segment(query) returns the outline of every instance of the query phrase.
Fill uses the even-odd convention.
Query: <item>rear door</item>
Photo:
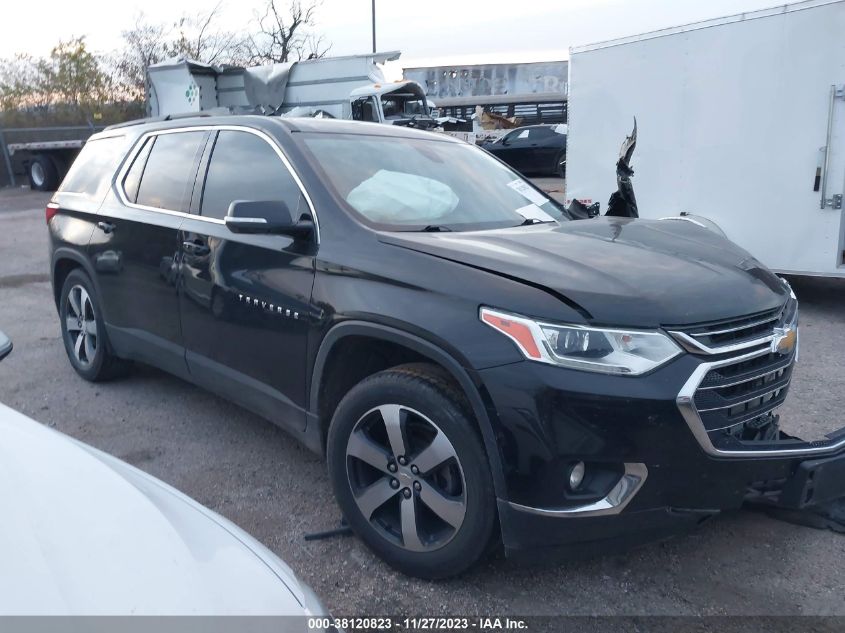
[[[97,278],[109,339],[118,354],[147,362],[179,375],[186,375],[186,369],[178,310],[175,263],[179,253],[178,231],[188,207],[198,164],[208,133],[204,131],[163,131],[141,137],[119,176],[116,185],[118,195],[110,197],[101,207],[99,221],[91,239],[89,253]]]
[[[248,235],[231,233],[223,221],[233,200],[282,200],[298,214],[312,215],[298,184],[284,162],[274,141],[261,133],[244,128],[215,131],[203,158],[192,203],[193,214],[186,219],[180,231],[180,312],[188,366],[195,381],[283,425],[300,430],[305,426],[305,392],[306,342],[310,324],[317,312],[310,304],[316,244],[278,235]]]

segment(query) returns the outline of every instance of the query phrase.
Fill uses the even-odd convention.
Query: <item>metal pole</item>
[[[10,156],[7,148],[2,130],[0,130],[0,153],[6,165],[10,186],[15,186],[16,184]]]
[[[377,52],[376,43],[376,28],[375,5],[375,0],[372,0],[372,52],[375,53]]]

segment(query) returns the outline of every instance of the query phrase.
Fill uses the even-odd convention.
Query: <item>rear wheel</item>
[[[121,374],[126,367],[126,362],[114,356],[110,350],[96,294],[89,277],[81,270],[72,270],[65,281],[61,290],[60,313],[62,336],[67,354],[72,366],[81,377],[93,382],[106,380]]]
[[[49,156],[43,155],[36,155],[29,164],[29,177],[31,188],[40,191],[54,191],[58,185],[58,171],[54,163]]]
[[[383,371],[362,381],[345,396],[334,415],[328,437],[328,465],[334,491],[345,517],[359,537],[388,564],[407,574],[433,580],[461,573],[480,559],[489,546],[495,526],[495,498],[485,452],[460,392],[431,366],[413,365]]]

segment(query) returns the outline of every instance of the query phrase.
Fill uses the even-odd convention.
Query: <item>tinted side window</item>
[[[195,158],[206,133],[201,131],[164,134],[158,135],[149,154],[138,191],[137,203],[146,206],[178,211],[186,211],[186,194],[193,185],[195,173]]]
[[[127,141],[125,135],[106,138],[89,140],[84,146],[72,165],[58,190],[62,192],[71,192],[81,194],[93,198],[103,198],[117,167],[125,154]]]
[[[300,194],[298,186],[274,150],[265,140],[251,133],[225,130],[219,132],[209,163],[200,211],[203,216],[221,219],[227,215],[230,203],[235,200],[246,200],[263,201],[280,200],[286,202],[292,213],[296,211]]]
[[[540,140],[544,138],[550,137],[554,133],[552,129],[544,127],[539,127],[535,128],[530,128],[528,136],[530,140]]]
[[[127,172],[123,182],[124,192],[128,200],[134,203],[137,201],[138,193],[142,175],[151,149],[156,138],[152,137],[146,140],[141,150],[136,156],[130,168]]]

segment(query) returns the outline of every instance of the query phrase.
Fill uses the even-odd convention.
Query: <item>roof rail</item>
[[[199,112],[191,112],[175,114],[169,114],[164,116],[136,119],[111,125],[105,128],[104,131],[113,130],[138,125],[150,123],[163,122],[187,118],[207,117],[233,114],[231,108],[221,107]]]

